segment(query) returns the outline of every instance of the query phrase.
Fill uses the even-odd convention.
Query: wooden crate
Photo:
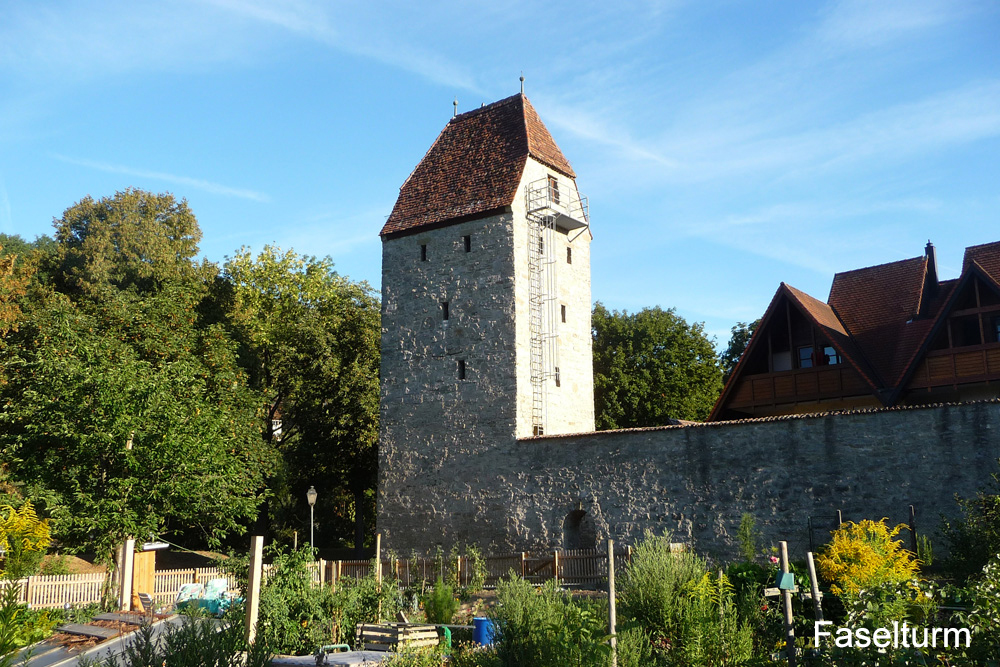
[[[435,626],[397,623],[389,624],[365,624],[359,625],[357,631],[358,649],[372,651],[394,651],[404,646],[414,647],[431,646],[436,646],[439,641]]]

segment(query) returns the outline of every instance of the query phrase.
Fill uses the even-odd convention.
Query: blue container
[[[490,645],[493,643],[495,630],[493,622],[489,619],[484,617],[475,617],[473,620],[473,643],[481,645]]]

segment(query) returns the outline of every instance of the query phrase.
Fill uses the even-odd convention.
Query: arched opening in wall
[[[563,524],[563,550],[596,549],[596,532],[593,522],[587,512],[581,509],[573,509],[565,518]]]

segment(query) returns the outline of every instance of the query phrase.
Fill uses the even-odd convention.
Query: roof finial
[[[457,96],[456,96],[453,103],[454,109],[453,113],[453,117],[457,117],[457,107],[458,105]]]
[[[520,92],[522,96],[524,93],[524,81],[523,70],[519,78],[520,82]]]

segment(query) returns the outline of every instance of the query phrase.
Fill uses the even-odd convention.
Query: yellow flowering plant
[[[847,521],[832,533],[832,541],[817,555],[816,564],[821,577],[831,584],[830,591],[838,595],[856,595],[862,590],[888,583],[901,583],[914,579],[919,569],[919,562],[911,551],[904,549],[902,539],[896,539],[901,530],[909,528],[903,523],[891,528],[886,524],[887,518],[878,521],[864,520],[857,523]]]
[[[0,547],[2,562],[1,575],[8,578],[18,578],[32,573],[27,570],[30,559],[27,554],[44,550],[52,542],[48,519],[39,519],[30,501],[27,501],[18,508],[8,505],[0,508]]]

